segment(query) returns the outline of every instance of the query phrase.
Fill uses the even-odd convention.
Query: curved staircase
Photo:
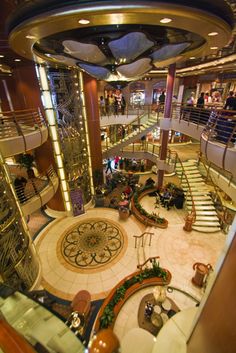
[[[207,233],[216,232],[221,230],[219,220],[216,209],[209,193],[213,190],[209,186],[205,184],[203,179],[198,169],[197,162],[198,161],[190,160],[188,161],[182,162],[182,167],[180,163],[176,163],[176,172],[181,180],[181,185],[185,193],[186,199],[186,205],[187,209],[191,212],[192,208],[192,200],[189,194],[189,189],[188,183],[190,185],[192,195],[196,213],[196,219],[192,227],[195,230],[200,232]],[[187,184],[186,177],[189,179]]]
[[[148,132],[153,130],[157,125],[159,120],[158,114],[156,113],[145,113],[140,117],[136,119],[131,123],[127,125],[127,129],[132,132],[126,134],[125,137],[113,144],[109,143],[107,143],[105,148],[103,151],[103,157],[106,158],[113,155],[113,156],[119,153],[122,148],[139,139],[141,139],[142,136],[147,134]],[[133,126],[136,125],[137,123],[138,128],[134,129]]]

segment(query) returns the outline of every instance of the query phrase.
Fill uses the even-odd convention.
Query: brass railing
[[[40,111],[35,109],[26,109],[28,110],[10,111],[0,112],[0,140],[3,139],[19,136],[24,136],[29,133],[39,129],[43,127],[43,126],[47,126],[46,122],[43,116]]]
[[[142,264],[140,264],[136,267],[142,271],[144,266],[148,263],[150,262],[151,264],[154,260],[155,263],[156,259],[157,259],[161,258],[158,256],[153,256],[155,257],[150,257]]]
[[[50,166],[47,170],[47,171],[39,175],[35,178],[32,178],[28,179],[26,185],[16,186],[15,189],[18,200],[22,205],[26,204],[26,203],[31,201],[32,198],[36,196],[40,198],[41,202],[41,206],[42,205],[41,192],[50,184],[54,189],[53,179],[57,176],[52,166]],[[56,190],[53,191],[56,192]]]
[[[188,187],[189,196],[190,194],[192,204],[192,208],[190,213],[189,216],[191,216],[192,222],[193,224],[196,220],[196,212],[195,205],[191,188],[190,184],[188,180],[187,174],[185,173],[184,168],[182,162],[179,157],[177,157],[177,161],[180,165],[182,170],[181,177],[181,184],[184,176],[185,179]]]
[[[141,245],[143,248],[144,244],[144,237],[145,235],[149,235],[149,246],[151,246],[152,236],[153,235],[155,234],[151,232],[145,232],[143,233],[142,234],[138,236],[134,235],[133,236],[135,239],[135,248],[137,248],[137,243],[138,239],[141,239]]]
[[[151,106],[142,106],[137,108],[128,107],[126,111],[126,115],[130,117],[130,116],[134,115],[134,120],[128,124],[125,124],[125,128],[122,124],[110,125],[108,135],[103,139],[102,144],[103,148],[107,149],[117,143],[123,142],[132,137],[141,133],[144,129],[148,127],[147,123],[150,122],[150,117],[158,123],[159,119],[159,113],[162,111],[154,111]],[[145,131],[144,134],[145,136]]]
[[[204,159],[203,159],[200,154],[199,158],[199,162],[204,168],[206,172],[206,183],[208,182],[214,188],[214,192],[212,194],[212,200],[214,204],[220,223],[221,227],[221,229],[225,230],[227,226],[231,225],[233,218],[229,217],[229,212],[227,208],[222,201],[222,197],[219,191],[219,189],[216,185],[211,175],[210,170],[210,166],[205,165]]]
[[[203,133],[207,140],[214,141],[224,144],[227,148],[232,147],[236,142],[236,111],[220,109],[216,107],[202,108],[198,108],[194,106],[189,106],[185,104],[175,104],[172,108],[172,119],[178,119],[179,121],[183,120],[189,123],[193,123],[198,126],[200,125],[205,127]]]

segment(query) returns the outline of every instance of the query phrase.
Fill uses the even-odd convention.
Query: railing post
[[[149,242],[149,246],[151,246],[152,237],[152,233],[150,233]]]

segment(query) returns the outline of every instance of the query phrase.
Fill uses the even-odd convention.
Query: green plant
[[[114,314],[113,308],[112,308],[108,305],[104,308],[103,314],[100,319],[100,328],[104,328],[104,329],[109,327],[112,323],[115,315]]]
[[[20,163],[20,167],[23,167],[27,169],[28,170],[33,169],[31,168],[35,166],[34,160],[34,156],[30,154],[22,154],[19,159],[18,162]]]

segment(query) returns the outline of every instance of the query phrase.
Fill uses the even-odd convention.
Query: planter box
[[[140,213],[135,206],[134,201],[132,196],[131,203],[131,209],[135,217],[141,222],[147,226],[152,226],[164,229],[168,227],[168,222],[165,218],[162,224],[155,221]],[[145,196],[151,193],[156,191],[156,188],[151,188],[149,189],[144,191],[139,195],[138,200],[139,201]]]
[[[158,277],[154,277],[145,279],[140,283],[136,283],[132,285],[126,290],[124,298],[118,302],[115,306],[113,311],[115,316],[113,321],[109,327],[109,328],[113,328],[116,318],[118,315],[122,307],[125,303],[134,293],[143,288],[154,285],[167,285],[170,283],[172,276],[171,274],[168,270],[164,269],[162,269],[166,271],[167,275],[166,280],[162,278]],[[121,280],[112,290],[104,301],[98,313],[94,327],[95,332],[98,332],[100,328],[100,319],[103,314],[105,308],[113,298],[115,294],[117,289],[123,285],[126,281],[132,278],[141,273],[141,271],[137,271]]]

